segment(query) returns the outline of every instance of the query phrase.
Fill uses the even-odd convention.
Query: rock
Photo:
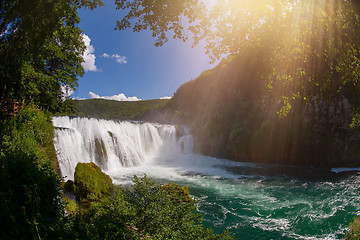
[[[96,164],[92,163],[78,163],[75,169],[74,184],[74,193],[77,199],[83,202],[87,202],[98,201],[108,196],[112,193],[113,187],[112,181],[110,177],[106,174],[102,172],[102,171]]]

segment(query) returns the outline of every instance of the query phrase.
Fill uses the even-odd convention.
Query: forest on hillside
[[[112,119],[127,120],[140,120],[144,114],[150,114],[165,106],[169,100],[165,99],[160,99],[137,101],[120,101],[97,99],[92,99],[88,100],[76,100],[74,103],[74,111],[69,114],[73,115],[87,117],[92,117]]]

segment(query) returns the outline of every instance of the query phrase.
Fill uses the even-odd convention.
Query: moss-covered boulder
[[[63,187],[64,191],[73,192],[74,192],[74,182],[71,180],[66,181],[64,184],[63,182]]]
[[[113,188],[112,180],[107,174],[103,173],[101,169],[94,163],[78,163],[75,169],[74,184],[74,193],[77,199],[83,202],[87,202],[98,201],[105,197],[109,196],[112,192]]]

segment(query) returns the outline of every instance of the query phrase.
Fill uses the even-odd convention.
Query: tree
[[[58,110],[62,97],[61,87],[64,86],[73,89],[77,86],[77,77],[83,75],[83,69],[81,65],[84,46],[80,29],[77,25],[80,21],[76,11],[81,7],[87,7],[92,9],[103,3],[99,0],[55,0],[57,1],[47,0],[26,1],[20,0],[15,1],[5,0],[1,0],[0,17],[0,100],[11,99],[25,99],[33,102],[43,108],[54,111]]]
[[[189,34],[193,34],[194,44],[204,39],[207,43],[207,52],[213,61],[227,56],[241,54],[249,49],[256,49],[263,54],[263,60],[271,66],[271,70],[259,68],[258,76],[263,80],[263,84],[269,91],[269,95],[277,96],[282,106],[278,113],[285,116],[291,109],[291,103],[295,101],[337,102],[344,98],[348,100],[353,106],[355,111],[359,111],[359,103],[360,85],[359,81],[360,51],[360,10],[358,1],[335,1],[263,0],[259,1],[243,0],[219,0],[212,6],[204,6],[200,0],[167,1],[156,1],[144,0],[140,1],[116,0],[117,9],[129,9],[128,14],[121,20],[117,22],[117,28],[121,30],[130,27],[135,31],[150,29],[156,39],[155,45],[159,46],[167,41],[166,32],[174,30],[173,37],[185,40]]]
[[[128,14],[122,19],[116,23],[116,29],[123,30],[132,26],[134,31],[137,32],[142,30],[149,29],[153,32],[152,36],[157,38],[155,44],[157,46],[161,46],[168,41],[166,34],[167,31],[174,31],[173,38],[181,39],[185,41],[187,37],[184,30],[183,19],[190,23],[198,18],[198,14],[204,11],[205,6],[201,1],[195,0],[190,0],[174,1],[170,0],[158,1],[147,0],[137,1],[115,0],[116,9],[129,9]],[[132,20],[137,20],[133,25]]]

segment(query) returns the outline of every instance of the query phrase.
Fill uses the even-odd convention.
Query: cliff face
[[[324,102],[315,104],[315,103],[306,106],[305,119],[311,123],[311,129],[313,137],[311,143],[318,158],[320,158],[323,154],[325,164],[333,166],[349,166],[354,167],[360,166],[360,134],[359,130],[353,129],[350,126],[353,116],[353,106],[344,97],[335,102],[329,103]]]
[[[240,161],[249,161],[258,162],[324,166],[330,167],[339,166],[360,166],[360,132],[349,127],[353,116],[353,106],[345,99],[335,100],[331,102],[317,101],[299,101],[293,104],[290,113],[284,118],[280,119],[277,113],[279,109],[278,98],[271,96],[263,88],[263,84],[256,73],[256,68],[263,65],[250,63],[236,58],[220,64],[214,69],[204,73],[197,78],[181,86],[162,113],[174,123],[188,125],[195,139],[195,148],[198,153]]]

